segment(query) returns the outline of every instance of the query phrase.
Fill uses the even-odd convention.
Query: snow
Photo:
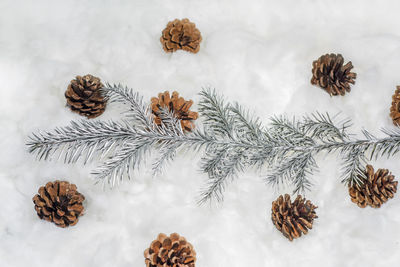
[[[340,182],[340,163],[336,155],[323,155],[317,158],[321,171],[314,176],[315,187],[305,196],[318,206],[318,218],[309,234],[293,242],[287,241],[270,221],[271,202],[287,190],[276,191],[263,184],[262,175],[248,170],[226,188],[224,203],[199,206],[195,203],[208,177],[198,171],[199,156],[191,153],[179,156],[160,177],[152,178],[148,167],[137,171],[134,179],[113,190],[105,190],[94,185],[89,173],[99,163],[66,165],[55,162],[39,162],[27,152],[25,144],[28,135],[39,130],[49,130],[80,118],[65,107],[64,92],[70,80],[77,75],[93,74],[108,82],[125,84],[141,93],[147,99],[164,90],[177,90],[186,98],[198,101],[198,93],[203,86],[213,86],[230,100],[238,101],[267,122],[273,114],[304,114],[314,111],[338,113],[353,119],[352,132],[359,133],[363,127],[378,135],[380,127],[392,127],[389,112],[391,97],[399,80],[400,36],[399,1],[316,1],[216,0],[193,1],[189,0],[81,1],[23,1],[1,0],[0,8],[0,203],[0,266],[119,266],[144,266],[143,251],[160,232],[168,233],[177,232],[186,237],[195,247],[198,256],[197,267],[289,266],[398,266],[400,243],[400,199],[398,194],[379,209],[360,209],[350,201],[346,189]],[[31,199],[42,184],[54,179],[65,179],[78,185],[78,190],[86,196],[85,213],[76,226],[62,229],[37,218]],[[322,90],[311,85],[311,63],[321,55],[329,52],[342,53],[346,61],[352,61],[358,76],[350,94],[343,97],[331,97]],[[167,55],[162,49],[158,38],[168,21],[185,17],[195,22],[203,37],[199,54],[192,54],[182,51]],[[400,176],[398,157],[390,159],[381,159],[373,165],[390,169],[395,175]],[[118,107],[110,106],[99,119],[119,118]]]

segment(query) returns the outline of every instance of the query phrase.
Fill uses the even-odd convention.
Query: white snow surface
[[[124,84],[138,91],[147,99],[165,90],[177,90],[186,98],[199,101],[198,93],[204,85],[214,87],[230,101],[238,101],[260,117],[266,125],[273,114],[303,115],[314,111],[338,113],[353,120],[352,132],[360,136],[360,130],[364,128],[379,136],[381,127],[393,127],[389,114],[392,93],[400,82],[400,1],[341,1],[193,0],[31,1],[0,0],[0,204],[0,266],[59,266],[134,267],[145,266],[143,252],[158,233],[178,232],[196,247],[198,267],[293,266],[400,266],[400,196],[396,196],[379,209],[360,209],[350,201],[346,187],[340,183],[340,160],[338,155],[320,155],[317,159],[321,170],[313,176],[315,186],[305,195],[317,205],[318,218],[309,234],[290,243],[273,225],[270,218],[271,202],[287,190],[275,191],[262,182],[266,172],[246,171],[226,187],[224,203],[199,206],[195,203],[208,177],[199,171],[199,156],[192,153],[179,155],[160,176],[152,178],[149,161],[132,179],[111,191],[95,185],[90,173],[99,163],[66,165],[61,162],[40,162],[27,152],[25,144],[30,133],[65,125],[82,117],[67,109],[64,94],[69,81],[77,75],[93,74],[108,82]],[[32,198],[40,186],[54,179],[64,179],[76,184],[85,197],[85,214],[76,226],[63,229],[38,218],[33,207]],[[352,61],[358,76],[351,92],[343,97],[331,97],[324,91],[310,84],[312,61],[329,52],[342,53],[346,61]],[[169,20],[186,17],[195,22],[203,37],[200,52],[195,55],[184,51],[168,54],[163,51],[158,37]],[[400,177],[399,156],[372,163],[377,168],[387,168]],[[119,119],[119,107],[111,104],[98,120]]]

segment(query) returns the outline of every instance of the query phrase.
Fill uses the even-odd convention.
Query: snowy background
[[[198,101],[201,87],[209,85],[232,101],[237,100],[267,122],[272,114],[303,114],[314,111],[338,113],[353,119],[352,132],[359,133],[363,127],[378,135],[380,127],[392,127],[389,112],[391,97],[400,80],[400,1],[331,1],[201,0],[69,1],[26,1],[0,0],[0,194],[0,266],[96,266],[137,267],[144,266],[143,251],[160,232],[177,232],[186,237],[195,247],[198,256],[197,267],[294,266],[398,266],[400,258],[400,198],[398,194],[380,209],[361,209],[349,201],[347,190],[340,182],[340,164],[336,155],[319,157],[320,172],[314,176],[315,187],[306,196],[318,206],[318,217],[310,234],[290,243],[275,228],[270,219],[271,202],[280,194],[263,183],[262,174],[247,171],[227,187],[224,204],[197,206],[196,201],[207,177],[198,171],[198,155],[179,156],[161,176],[153,178],[147,167],[137,172],[134,179],[111,191],[94,185],[89,174],[98,162],[86,166],[37,161],[26,150],[25,143],[29,134],[40,129],[49,130],[80,118],[65,107],[64,92],[70,80],[77,75],[93,74],[108,82],[124,84],[141,92],[147,100],[165,90],[177,90],[186,98]],[[76,184],[86,198],[86,213],[75,227],[63,229],[37,218],[31,200],[38,188],[49,180],[65,179]],[[342,53],[346,61],[352,61],[358,76],[350,94],[343,97],[331,97],[322,90],[310,84],[312,61],[329,52]],[[199,54],[192,54],[182,51],[166,55],[158,39],[168,21],[185,17],[195,22],[203,37]],[[397,158],[375,162],[373,166],[387,168],[400,178],[400,166]],[[118,108],[111,104],[100,120],[119,117]]]

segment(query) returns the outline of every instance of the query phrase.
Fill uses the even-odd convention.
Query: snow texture
[[[398,194],[380,209],[360,208],[350,202],[347,190],[339,181],[340,165],[337,155],[321,155],[318,159],[321,171],[314,176],[314,190],[306,194],[318,207],[318,218],[309,234],[291,243],[273,226],[270,218],[271,203],[280,193],[263,184],[263,174],[250,171],[242,174],[227,187],[224,203],[198,206],[196,201],[207,177],[198,171],[199,156],[191,153],[181,155],[158,177],[152,178],[149,165],[137,171],[134,179],[113,190],[105,190],[94,185],[89,172],[99,163],[66,165],[60,162],[39,162],[27,152],[25,144],[30,133],[40,129],[49,130],[81,118],[65,107],[64,92],[70,80],[77,75],[93,74],[108,82],[124,84],[139,91],[148,99],[165,90],[177,90],[186,98],[198,101],[201,86],[213,86],[230,100],[237,100],[265,121],[274,114],[300,115],[314,111],[338,113],[353,119],[352,132],[359,133],[364,128],[379,136],[380,127],[392,127],[389,112],[391,97],[400,80],[400,22],[398,18],[400,1],[341,1],[193,0],[33,1],[0,0],[0,203],[0,266],[81,266],[145,267],[143,252],[159,232],[177,232],[186,237],[195,247],[198,256],[197,267],[234,267],[257,266],[285,267],[322,266],[400,266],[400,198]],[[33,208],[32,198],[40,186],[54,179],[65,179],[76,184],[86,198],[86,212],[75,227],[62,229],[38,218]],[[324,91],[310,84],[312,61],[329,52],[342,53],[346,61],[351,60],[358,75],[351,92],[343,97],[331,97]],[[158,38],[169,20],[185,17],[195,22],[203,37],[199,54],[192,54],[182,51],[166,55]],[[400,178],[399,156],[391,159],[381,159],[373,166],[387,168]],[[119,118],[119,108],[113,105],[98,119]]]

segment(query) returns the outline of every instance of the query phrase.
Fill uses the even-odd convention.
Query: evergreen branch
[[[232,131],[232,123],[233,121],[230,115],[230,105],[224,103],[224,99],[216,94],[215,90],[210,88],[203,88],[200,94],[202,98],[199,104],[199,110],[202,116],[205,120],[204,123],[206,127],[216,135],[226,136],[231,137]]]
[[[36,155],[39,160],[48,160],[58,151],[59,153],[58,158],[64,157],[64,163],[74,163],[84,156],[84,164],[91,160],[96,151],[103,155],[108,151],[115,149],[128,140],[134,140],[137,135],[136,130],[126,123],[117,122],[87,121],[82,120],[77,122],[72,121],[70,126],[60,127],[55,128],[53,131],[34,133],[30,136],[27,144],[29,152]]]
[[[155,161],[152,168],[153,170],[153,177],[161,173],[164,165],[168,162],[173,160],[176,154],[176,152],[182,144],[182,143],[178,141],[173,142],[167,141],[169,142],[164,143],[160,149],[160,155]],[[160,108],[159,116],[163,125],[160,129],[162,132],[164,128],[165,130],[161,133],[165,134],[169,131],[172,135],[179,136],[183,136],[184,134],[179,120],[169,110],[164,108]]]
[[[172,160],[175,154],[176,149],[180,146],[179,137],[184,135],[183,134],[182,128],[179,120],[167,109],[162,108],[159,115],[161,119],[161,126],[142,127],[137,130],[137,137],[129,143],[124,146],[101,166],[93,172],[97,181],[107,181],[109,185],[114,186],[116,182],[121,181],[125,172],[130,180],[130,175],[129,170],[139,168],[140,164],[151,152],[152,148],[159,149],[161,155],[153,164],[153,173],[156,174],[160,172],[163,166],[168,160]],[[139,105],[135,108],[143,110],[143,105]]]
[[[222,160],[216,162],[213,167],[208,170],[209,179],[207,189],[203,190],[201,198],[198,202],[200,204],[204,203],[212,199],[216,199],[218,202],[223,201],[223,192],[226,186],[227,180],[228,178],[232,178],[236,176],[238,172],[243,170],[245,164],[243,160],[244,158],[244,149],[240,149],[242,150],[228,152],[224,152],[221,158]]]
[[[96,177],[96,182],[102,181],[103,183],[107,182],[111,187],[114,187],[116,183],[122,182],[125,173],[130,180],[131,177],[130,170],[139,167],[141,162],[146,155],[150,152],[151,145],[152,145],[151,141],[147,140],[146,141],[134,142],[130,143],[123,147],[118,151],[101,166],[96,170],[91,173]]]
[[[243,109],[239,104],[235,102],[232,106],[229,107],[233,117],[232,119],[234,123],[233,124],[236,129],[237,135],[239,139],[243,139],[248,142],[264,141],[264,137],[262,133],[263,132],[260,121],[257,117],[253,119],[250,117],[249,112]]]
[[[129,108],[128,117],[132,119],[136,125],[149,129],[154,127],[153,118],[150,111],[150,106],[144,103],[143,98],[138,92],[134,92],[130,89],[119,84],[117,85],[112,85],[106,82],[106,86],[101,89],[103,93],[108,100],[109,104],[114,102],[126,104]]]
[[[275,186],[279,187],[285,184],[292,183],[296,186],[294,192],[296,193],[301,192],[307,189],[311,186],[311,181],[307,178],[307,174],[311,174],[316,166],[311,152],[300,151],[300,152],[295,153],[276,166],[275,167],[271,174],[267,176],[267,182]]]
[[[362,184],[362,178],[366,178],[364,171],[365,165],[366,164],[365,151],[362,146],[356,146],[349,149],[345,146],[342,150],[342,154],[344,154],[344,160],[342,170],[342,178],[343,176],[342,182],[349,185],[358,184]]]
[[[174,143],[172,143],[168,145],[161,148],[159,153],[160,155],[154,162],[152,167],[153,175],[154,176],[161,174],[163,170],[164,165],[175,158],[176,154],[176,151],[180,148],[182,144],[178,142]]]
[[[315,144],[314,140],[310,137],[306,135],[308,134],[304,131],[302,123],[294,118],[291,120],[284,116],[278,116],[280,117],[274,116],[276,117],[271,118],[271,126],[270,131],[273,137],[279,141],[284,142],[291,145],[299,145],[297,146],[306,145],[311,145]]]
[[[211,177],[211,174],[217,172],[215,171],[218,167],[225,159],[228,152],[228,146],[226,145],[221,145],[219,146],[210,148],[206,150],[206,156],[202,159],[203,163],[201,167],[202,171],[206,173],[208,173]]]
[[[400,129],[396,128],[392,129],[384,129],[380,130],[388,137],[381,139],[379,139],[372,135],[368,132],[367,131],[363,131],[363,133],[367,140],[374,143],[372,147],[372,149],[370,153],[370,159],[374,158],[382,157],[386,155],[388,158],[393,156],[399,152],[400,150]]]
[[[322,141],[344,140],[349,138],[346,131],[350,126],[350,120],[345,120],[341,122],[339,127],[335,125],[335,124],[328,113],[324,114],[318,112],[304,117],[302,124],[303,131],[308,134],[311,138],[315,137]]]
[[[74,162],[83,157],[85,162],[96,156],[102,159],[108,157],[102,165],[94,172],[96,180],[113,185],[120,182],[124,176],[130,177],[129,171],[138,168],[155,149],[159,155],[153,163],[153,173],[160,173],[165,164],[173,159],[179,149],[191,150],[197,153],[204,153],[200,169],[209,175],[208,185],[202,193],[200,203],[212,199],[223,200],[223,192],[229,181],[238,176],[240,172],[253,166],[272,170],[267,176],[267,182],[276,186],[288,183],[294,186],[295,192],[302,192],[311,188],[311,176],[318,169],[314,157],[321,152],[330,153],[337,152],[343,161],[342,182],[347,184],[360,183],[364,177],[364,168],[367,160],[384,156],[391,157],[400,151],[400,129],[383,129],[384,138],[376,137],[366,131],[362,131],[364,137],[359,139],[350,138],[348,131],[351,122],[347,119],[338,123],[327,114],[317,113],[298,119],[294,117],[290,119],[285,116],[272,117],[270,127],[263,127],[257,118],[252,119],[247,111],[237,104],[226,103],[224,99],[216,94],[215,90],[205,89],[201,90],[200,115],[204,120],[204,128],[199,127],[191,133],[183,133],[179,120],[166,110],[161,112],[162,123],[159,127],[154,123],[149,108],[140,95],[121,85],[108,85],[102,90],[111,103],[116,102],[127,104],[129,110],[128,115],[132,120],[128,122],[118,122],[84,121],[72,122],[70,126],[61,127],[49,132],[32,134],[27,144],[29,152],[44,160],[55,158],[57,151],[59,157],[63,157],[65,162]]]
[[[312,183],[310,179],[307,175],[311,175],[316,171],[318,167],[313,156],[312,157],[312,153],[308,153],[299,164],[297,172],[295,174],[296,179],[294,180],[294,184],[295,188],[293,192],[293,194],[297,194],[311,189]]]

